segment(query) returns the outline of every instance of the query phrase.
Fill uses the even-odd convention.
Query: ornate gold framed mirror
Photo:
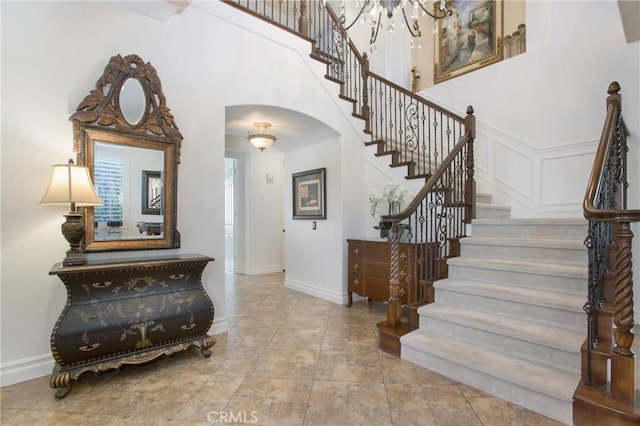
[[[97,191],[104,204],[98,207],[89,207],[84,209],[86,251],[95,251],[176,248],[180,246],[180,236],[177,230],[177,174],[182,136],[166,103],[156,71],[150,63],[144,63],[140,57],[133,54],[124,57],[117,55],[111,58],[96,86],[84,99],[70,118],[74,131],[74,149],[78,154],[78,163],[88,166]]]

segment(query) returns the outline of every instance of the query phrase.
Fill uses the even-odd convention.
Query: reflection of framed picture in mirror
[[[161,171],[152,171],[142,170],[142,209],[141,213],[144,214],[161,215],[162,197],[162,186]]]
[[[326,168],[322,168],[303,172],[296,173],[292,175],[293,209],[293,219],[326,219]]]

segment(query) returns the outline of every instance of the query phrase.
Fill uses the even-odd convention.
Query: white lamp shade
[[[98,197],[90,177],[88,168],[76,165],[70,160],[69,164],[60,164],[54,165],[50,183],[48,188],[40,204],[47,205],[55,205],[66,206],[74,204],[77,206],[98,206],[103,204],[102,200]]]
[[[256,147],[262,150],[271,146],[275,141],[275,137],[271,135],[265,134],[255,134],[248,136],[249,141]]]

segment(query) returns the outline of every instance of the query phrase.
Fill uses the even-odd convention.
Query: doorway
[[[236,159],[225,157],[225,216],[224,233],[225,243],[225,270],[235,273],[237,268],[236,226],[237,218],[236,193],[237,161]]]

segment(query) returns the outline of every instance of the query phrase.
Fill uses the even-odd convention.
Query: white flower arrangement
[[[401,205],[411,199],[411,194],[401,185],[395,182],[391,182],[369,193],[370,214],[375,217],[378,206],[383,202],[387,202],[388,206],[388,214],[396,213],[400,211]]]

